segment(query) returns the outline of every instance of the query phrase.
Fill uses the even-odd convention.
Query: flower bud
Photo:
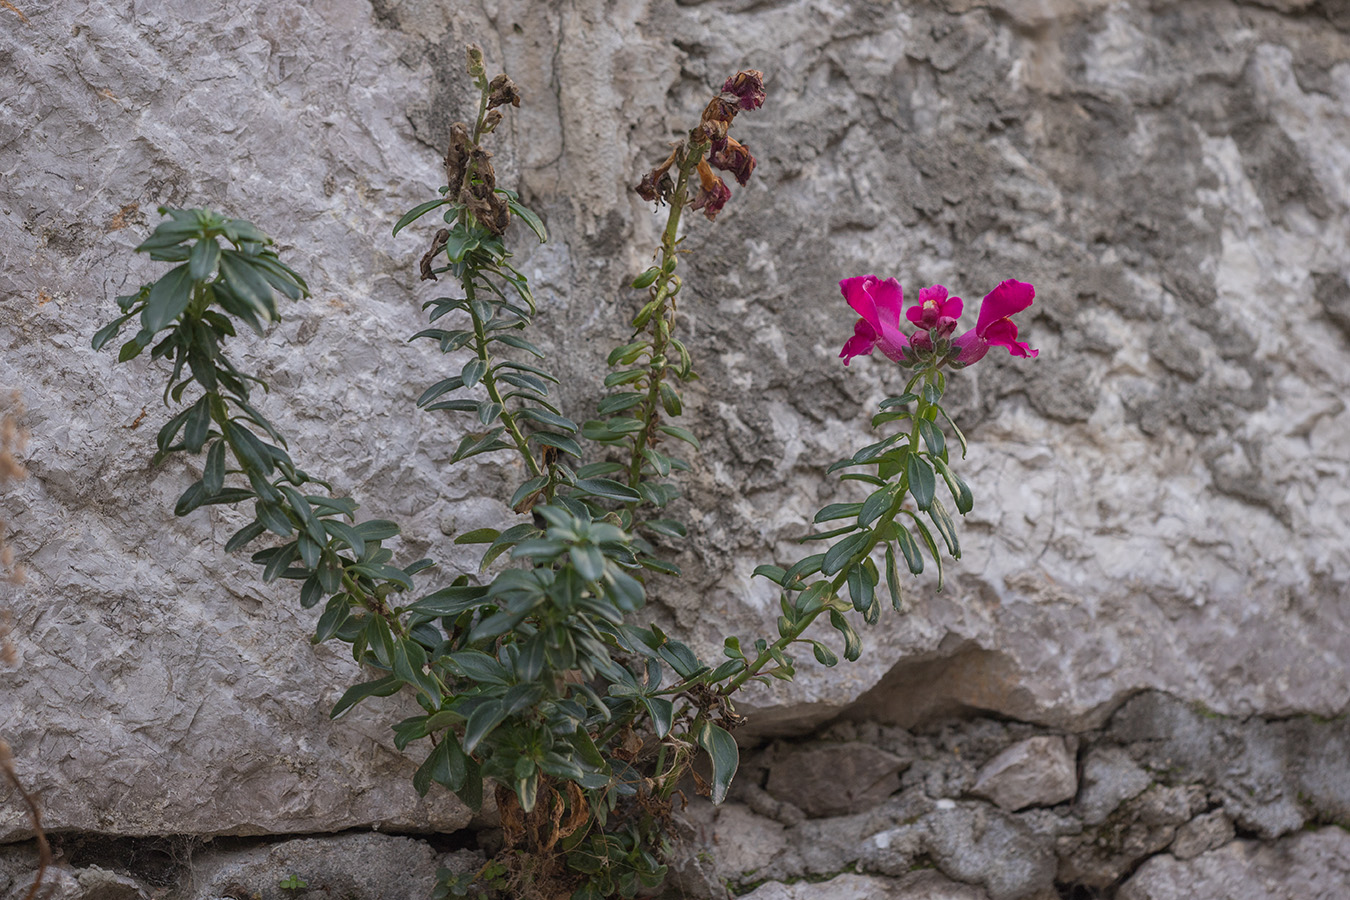
[[[928,331],[921,330],[914,333],[910,340],[910,346],[920,353],[930,353],[935,347]]]
[[[483,133],[490,133],[494,132],[496,127],[500,124],[503,119],[503,115],[499,110],[493,109],[487,113],[484,119]]]
[[[476,79],[484,77],[485,72],[483,52],[479,46],[475,44],[469,44],[466,49],[468,62],[467,67],[468,74],[472,77]]]

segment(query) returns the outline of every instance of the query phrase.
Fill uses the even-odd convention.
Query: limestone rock
[[[1034,806],[1051,806],[1072,799],[1077,791],[1076,763],[1063,738],[1042,736],[1025,740],[1011,746],[985,765],[980,771],[972,791],[975,795],[989,798],[1005,810],[1015,811]]]
[[[198,853],[193,860],[192,900],[209,900],[220,897],[245,897],[266,900],[322,900],[345,897],[367,900],[404,900],[431,897],[440,861],[429,845],[415,839],[367,833],[314,838],[294,839],[252,849]],[[305,886],[289,890],[279,886],[293,876]]]
[[[903,878],[891,879],[849,874],[840,875],[830,880],[817,882],[801,882],[789,885],[773,882],[768,883],[743,896],[747,900],[988,900],[988,895],[974,886],[951,881],[933,872],[916,872]]]
[[[1083,768],[1082,785],[1075,804],[1076,811],[1088,825],[1100,824],[1124,801],[1138,795],[1153,782],[1152,777],[1132,759],[1126,750],[1117,746],[1095,746],[1087,752]]]
[[[766,791],[780,801],[792,804],[811,817],[835,816],[859,811],[880,802],[900,788],[899,774],[909,765],[908,760],[859,741],[815,744],[778,753],[770,769]]]
[[[402,341],[423,325],[418,306],[443,288],[415,282],[427,231],[388,232],[398,214],[434,194],[448,125],[470,110],[458,54],[474,38],[526,94],[493,148],[502,184],[518,184],[555,236],[544,248],[511,236],[542,306],[540,334],[571,417],[589,417],[608,347],[625,340],[636,296],[622,287],[645,265],[659,225],[628,188],[730,72],[749,63],[767,71],[770,100],[742,131],[761,164],[716,223],[686,221],[683,312],[701,377],[688,391],[686,425],[703,439],[674,514],[690,524],[681,586],[659,589],[651,614],[715,658],[726,634],[771,634],[776,594],[753,567],[794,560],[817,505],[859,496],[821,471],[844,451],[870,442],[872,404],[903,387],[903,373],[876,360],[837,364],[853,320],[836,294],[840,276],[876,271],[914,287],[940,281],[967,298],[967,326],[983,293],[1008,276],[1036,283],[1037,305],[1019,324],[1042,355],[1034,362],[993,355],[951,382],[953,411],[973,443],[960,471],[977,497],[943,593],[929,571],[906,591],[907,611],[865,631],[863,659],[828,670],[802,659],[797,682],[753,689],[741,705],[759,729],[809,728],[860,702],[859,712],[902,726],[971,708],[1072,730],[1100,725],[1121,698],[1156,687],[1225,715],[1338,714],[1350,704],[1350,627],[1341,597],[1350,572],[1343,511],[1350,502],[1350,360],[1341,284],[1350,273],[1349,24],[1337,4],[1216,2],[1153,6],[1102,2],[772,5],[583,0],[563,6],[508,0],[483,7],[430,0],[351,3],[241,0],[204,12],[157,0],[127,10],[85,0],[20,0],[0,9],[0,65],[12,76],[0,114],[0,385],[20,388],[28,410],[30,478],[0,500],[28,585],[0,596],[13,611],[20,667],[0,672],[0,715],[26,783],[43,794],[52,827],[123,834],[322,832],[375,824],[453,830],[468,814],[444,795],[419,805],[387,727],[403,713],[393,702],[326,719],[340,688],[363,677],[339,652],[305,643],[314,617],[296,610],[294,591],[257,582],[255,568],[218,550],[236,522],[219,508],[178,521],[168,512],[198,463],[149,467],[150,436],[164,418],[149,360],[119,366],[86,348],[117,296],[163,269],[131,255],[162,204],[214,206],[259,222],[316,290],[263,340],[241,338],[238,354],[275,386],[262,407],[287,432],[301,464],[405,527],[399,558],[436,557],[444,580],[476,568],[475,553],[445,535],[511,520],[500,499],[517,473],[491,459],[451,468],[446,455],[469,425],[412,409],[420,389],[464,362]],[[1274,836],[1306,822],[1296,783],[1262,777],[1224,800],[1239,827]],[[1331,756],[1294,774],[1310,784],[1350,784]],[[0,842],[26,834],[24,818],[0,795]]]
[[[1198,817],[1179,827],[1174,840],[1168,849],[1172,856],[1183,861],[1192,859],[1200,854],[1220,847],[1232,840],[1236,833],[1231,819],[1220,809]]]
[[[1346,885],[1350,883],[1350,833],[1333,826],[1313,832],[1303,832],[1270,844],[1238,840],[1184,862],[1168,854],[1149,859],[1122,887],[1118,894],[1119,900],[1187,900],[1200,897],[1223,897],[1229,900],[1338,900],[1346,896]]]

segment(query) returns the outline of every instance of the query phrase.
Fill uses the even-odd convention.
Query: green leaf
[[[508,708],[502,700],[491,699],[478,705],[469,716],[465,726],[463,748],[466,753],[472,753],[481,741],[491,733],[508,716]]]
[[[547,234],[544,224],[538,215],[512,198],[508,198],[507,204],[512,213],[517,216],[534,232],[540,243],[547,242]]]
[[[220,278],[228,284],[230,290],[267,320],[274,321],[278,316],[270,284],[265,279],[254,267],[249,257],[237,251],[224,250],[219,261]]]
[[[821,642],[814,640],[808,641],[812,646],[814,655],[818,662],[827,667],[833,667],[838,663],[838,659],[837,655]]]
[[[946,462],[937,459],[936,464],[938,471],[942,476],[952,495],[960,514],[964,515],[970,512],[973,507],[973,496],[969,487],[964,481],[954,474]]]
[[[462,388],[465,385],[461,376],[453,376],[436,383],[425,390],[415,403],[419,407],[423,407],[446,392]]]
[[[537,358],[542,359],[546,356],[536,345],[514,334],[499,333],[491,337],[490,340],[500,342],[529,353]]]
[[[365,540],[359,531],[354,527],[340,521],[329,518],[321,519],[323,529],[333,538],[346,544],[352,551],[358,560],[365,556]]]
[[[889,590],[893,609],[898,612],[902,611],[903,604],[899,584],[898,570],[893,549],[888,543],[885,550],[885,560],[886,568],[885,575]]]
[[[440,589],[419,599],[409,607],[410,611],[436,617],[449,616],[456,616],[465,611],[481,605],[488,588],[481,586],[462,585],[449,587]]]
[[[915,528],[919,533],[928,548],[938,570],[938,577],[937,590],[941,590],[943,583],[943,566],[937,544],[928,528],[915,514],[909,513]]]
[[[874,585],[865,566],[860,563],[850,568],[847,578],[847,583],[854,610],[866,613],[873,604],[875,596]]]
[[[208,496],[215,495],[221,491],[225,475],[225,442],[217,439],[208,450],[202,480],[204,493]]]
[[[175,516],[185,516],[200,506],[205,496],[201,480],[190,485],[177,500],[174,509]]]
[[[646,270],[632,281],[630,286],[634,289],[643,289],[652,285],[661,272],[660,267],[652,266]]]
[[[756,567],[751,576],[762,576],[767,578],[780,586],[784,585],[786,570],[776,565],[761,565]]]
[[[227,542],[224,549],[227,553],[232,552],[244,546],[264,533],[266,529],[263,523],[255,521],[245,526],[235,533]]]
[[[596,582],[605,574],[605,558],[599,547],[589,544],[571,546],[568,551],[570,559],[578,574],[587,582]]]
[[[548,432],[535,432],[528,439],[538,444],[554,447],[578,459],[582,459],[583,455],[580,445],[572,438]]]
[[[825,553],[820,569],[821,573],[827,576],[833,576],[842,570],[854,556],[868,545],[872,538],[871,531],[863,531],[845,538],[834,545]]]
[[[858,503],[834,503],[826,506],[817,512],[813,520],[816,523],[840,519],[857,517],[861,512],[864,504]]]
[[[487,368],[487,364],[484,360],[475,358],[468,361],[464,366],[460,374],[463,384],[466,388],[473,388],[486,372]]]
[[[671,537],[682,538],[686,537],[687,533],[686,527],[680,522],[669,519],[654,519],[640,523],[644,527],[659,534]]]
[[[109,341],[117,335],[123,324],[135,313],[127,313],[117,318],[97,331],[91,340],[92,349],[98,351]]]
[[[824,606],[830,587],[830,583],[825,581],[817,581],[799,594],[795,600],[793,608],[795,613],[800,616],[804,616],[814,612]]]
[[[396,524],[387,520],[373,519],[361,523],[355,526],[356,531],[367,541],[382,541],[398,535],[401,531]]]
[[[725,729],[705,721],[696,736],[698,744],[708,753],[712,763],[712,801],[716,806],[723,802],[739,764],[739,754],[735,740]]]
[[[861,653],[861,638],[857,631],[847,619],[836,610],[830,609],[829,614],[831,625],[845,638],[845,658],[851,662],[857,660]]]
[[[925,418],[920,418],[917,423],[920,434],[931,455],[936,458],[942,458],[945,454],[945,438],[942,432],[932,422]]]
[[[662,405],[666,413],[671,416],[679,416],[682,412],[682,401],[678,394],[672,386],[664,381],[659,384],[659,392]]]
[[[402,683],[396,676],[391,675],[377,680],[356,685],[346,691],[336,704],[330,714],[331,719],[338,718],[358,703],[370,697],[380,697],[391,696],[399,690]]]
[[[966,457],[968,449],[968,445],[967,440],[964,434],[951,417],[946,413],[945,409],[938,407],[939,411],[952,429],[957,438],[962,450],[962,458]]]
[[[928,511],[929,515],[942,537],[953,559],[959,559],[961,555],[959,541],[954,523],[940,500],[934,500],[932,506]]]
[[[350,615],[350,597],[345,594],[339,594],[330,598],[323,613],[318,621],[313,642],[321,643],[330,639],[338,632],[347,621]]]
[[[578,429],[575,423],[567,418],[539,408],[523,408],[517,413],[517,417],[527,419],[549,427],[557,428],[570,433],[576,433]]]
[[[209,396],[202,396],[191,408],[186,421],[184,433],[184,448],[191,453],[199,453],[207,438],[211,422]]]
[[[672,701],[661,697],[643,696],[642,701],[651,718],[658,738],[664,738],[669,732],[673,723],[674,705]]]
[[[624,503],[633,503],[642,501],[641,495],[627,486],[611,479],[599,478],[579,479],[575,486],[577,490],[584,494]]]
[[[215,238],[204,238],[197,241],[190,254],[188,266],[191,280],[206,282],[214,276],[221,254],[221,249]]]
[[[869,495],[862,505],[857,520],[859,525],[865,527],[869,525],[883,514],[891,505],[894,500],[894,488],[887,486]]]
[[[152,287],[146,304],[141,315],[142,325],[145,330],[153,334],[171,323],[186,310],[191,301],[193,283],[187,265],[181,265],[172,269],[158,280]]]
[[[906,464],[910,492],[920,510],[928,510],[933,501],[936,484],[935,475],[931,466],[917,453],[909,453]]]
[[[678,426],[670,425],[660,425],[657,430],[674,437],[691,445],[696,449],[700,449],[701,445],[697,437],[687,430]]]
[[[495,540],[501,534],[498,530],[490,528],[482,528],[469,531],[457,536],[454,540],[454,544],[465,544],[490,543]]]
[[[917,575],[923,572],[924,566],[924,560],[918,544],[905,528],[897,528],[896,538],[902,553],[906,559],[907,565],[912,574]]]
[[[452,201],[442,198],[419,204],[404,214],[394,225],[392,234],[396,236],[399,231],[428,212]]]

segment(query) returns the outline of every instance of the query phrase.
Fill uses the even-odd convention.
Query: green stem
[[[896,495],[891,505],[871,529],[872,537],[864,547],[850,558],[831,583],[827,604],[799,619],[796,624],[750,663],[721,690],[725,696],[733,693],[754,676],[773,658],[775,649],[780,653],[799,638],[821,613],[829,609],[828,600],[834,598],[847,581],[847,574],[852,567],[868,557],[881,540],[877,537],[899,513],[908,492],[908,475],[902,474]],[[919,430],[918,423],[930,405],[924,400],[921,389],[910,433],[908,437],[910,452],[918,452]],[[931,383],[933,376],[933,369],[923,373],[922,378],[924,384]]]
[[[634,437],[628,473],[628,487],[636,488],[641,481],[645,450],[653,443],[659,419],[660,387],[668,367],[665,354],[675,322],[675,310],[668,302],[674,292],[677,236],[679,223],[687,199],[689,179],[707,148],[707,144],[695,144],[690,146],[679,166],[676,187],[670,202],[670,210],[660,243],[661,252],[660,273],[656,282],[652,301],[656,306],[647,324],[653,335],[648,361],[647,394],[640,405],[638,418],[645,426]],[[629,503],[629,509],[634,510],[638,503]]]
[[[501,407],[500,418],[513,440],[532,476],[543,475],[542,471],[529,449],[528,444],[513,414],[509,412],[503,399],[493,373],[484,324],[474,305],[474,288],[471,276],[463,281],[475,335],[475,346],[479,359],[484,362],[486,368],[482,377],[482,382],[491,400]]]

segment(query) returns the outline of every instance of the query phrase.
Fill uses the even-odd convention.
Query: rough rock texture
[[[909,612],[867,632],[864,660],[827,671],[805,661],[798,682],[756,691],[757,728],[810,727],[860,699],[859,714],[906,726],[970,708],[1074,731],[1099,726],[1123,697],[1155,687],[1224,715],[1338,714],[1350,701],[1349,577],[1350,443],[1350,22],[1337,3],[1156,2],[696,3],[578,0],[572,4],[227,0],[199,9],[159,0],[134,5],[17,0],[0,7],[0,65],[12,76],[0,106],[0,384],[19,387],[29,411],[31,477],[0,501],[29,583],[0,597],[14,609],[20,666],[0,672],[0,722],[53,827],[130,834],[334,830],[366,824],[454,829],[468,814],[441,794],[419,805],[386,728],[401,712],[386,702],[330,724],[325,710],[358,672],[331,650],[304,643],[310,622],[285,587],[261,587],[247,562],[220,555],[232,516],[217,510],[174,521],[167,509],[193,475],[183,463],[149,469],[149,438],[163,417],[146,360],[122,367],[88,350],[88,336],[155,267],[129,255],[163,204],[216,206],[259,222],[316,289],[265,341],[246,341],[245,360],[274,382],[264,408],[289,432],[302,463],[405,526],[407,559],[431,552],[449,572],[473,563],[446,535],[506,521],[504,475],[491,460],[450,469],[445,458],[465,423],[414,412],[410,400],[447,367],[432,348],[403,345],[436,287],[414,283],[424,231],[388,235],[397,214],[433,193],[448,123],[467,112],[459,46],[472,37],[519,82],[528,100],[496,146],[498,168],[546,218],[556,241],[521,253],[542,304],[543,338],[564,374],[595,371],[635,301],[623,285],[647,259],[656,222],[628,187],[729,71],[751,64],[767,72],[771,102],[741,126],[761,165],[716,224],[691,222],[684,313],[703,379],[688,391],[689,425],[705,439],[690,477],[685,585],[662,590],[657,613],[712,654],[728,629],[747,636],[770,632],[775,598],[749,575],[758,562],[790,560],[816,506],[854,493],[821,476],[822,465],[866,439],[869,406],[903,378],[874,360],[843,370],[834,357],[851,326],[834,281],[864,271],[947,285],[971,301],[1007,276],[1035,282],[1039,299],[1022,332],[1043,352],[1033,363],[993,355],[954,384],[960,421],[975,443],[964,471],[978,498],[944,593],[926,576],[908,593]],[[1297,828],[1299,783],[1332,797],[1346,779],[1345,752],[1329,752],[1288,779],[1260,773],[1217,798],[1241,828],[1272,836]],[[0,793],[0,841],[26,833],[22,814]],[[591,374],[563,396],[579,417],[599,390]],[[971,771],[927,768],[928,776],[970,786]]]
[[[899,789],[899,774],[908,764],[909,760],[867,744],[852,741],[819,745],[785,752],[774,761],[765,790],[780,802],[795,805],[806,815],[814,817],[842,814],[857,808],[874,805]]]
[[[1170,855],[1157,856],[1146,862],[1118,893],[1118,900],[1185,900],[1202,897],[1223,897],[1229,900],[1338,900],[1345,897],[1350,878],[1350,834],[1339,828],[1327,828],[1304,833],[1270,844],[1239,840],[1189,861],[1181,861]]]
[[[1076,794],[1049,808],[1004,809],[977,789],[977,774],[1031,743],[1063,742],[1063,735],[1038,733],[1033,726],[982,719],[952,721],[918,732],[870,723],[839,723],[785,751],[781,743],[746,756],[729,802],[716,810],[691,808],[694,836],[682,855],[694,858],[704,848],[715,858],[716,876],[737,891],[768,881],[782,885],[822,880],[844,871],[901,880],[917,867],[934,867],[943,877],[974,886],[995,900],[1065,897],[1123,898],[1122,887],[1157,867],[1179,884],[1187,873],[1225,879],[1237,860],[1277,880],[1285,853],[1297,884],[1320,853],[1334,872],[1342,844],[1290,856],[1291,837],[1265,844],[1247,839],[1272,808],[1286,810],[1281,792],[1291,790],[1290,830],[1346,822],[1338,798],[1345,785],[1312,787],[1302,772],[1340,750],[1350,733],[1350,719],[1322,723],[1310,717],[1234,720],[1198,713],[1174,698],[1146,693],[1132,700],[1099,729],[1078,734],[1085,771]],[[857,800],[847,814],[811,818],[760,788],[797,769],[793,760],[834,747],[869,745],[911,760],[892,796]],[[726,900],[715,882],[687,880],[673,896]],[[1199,768],[1179,748],[1209,746],[1208,766]],[[1304,788],[1270,787],[1277,771]],[[1165,723],[1169,744],[1155,737]],[[1218,889],[1194,897],[1228,896]]]
[[[932,872],[917,872],[903,879],[891,880],[847,874],[822,882],[803,882],[790,885],[768,883],[745,895],[746,900],[987,900],[987,895],[973,887],[948,880]]]
[[[989,799],[1005,810],[1014,811],[1033,806],[1051,806],[1072,799],[1077,792],[1076,762],[1065,741],[1057,737],[1036,737],[1014,744],[986,764],[979,772],[972,793]]]
[[[265,843],[235,841],[232,847],[184,842],[158,845],[123,840],[100,846],[96,840],[58,847],[57,861],[44,876],[44,890],[57,900],[213,900],[218,897],[239,900],[388,900],[431,897],[439,867],[458,873],[478,869],[484,862],[482,855],[464,850],[440,854],[423,840],[368,833],[348,834]],[[0,900],[22,900],[32,883],[35,855],[27,845],[0,846]]]

